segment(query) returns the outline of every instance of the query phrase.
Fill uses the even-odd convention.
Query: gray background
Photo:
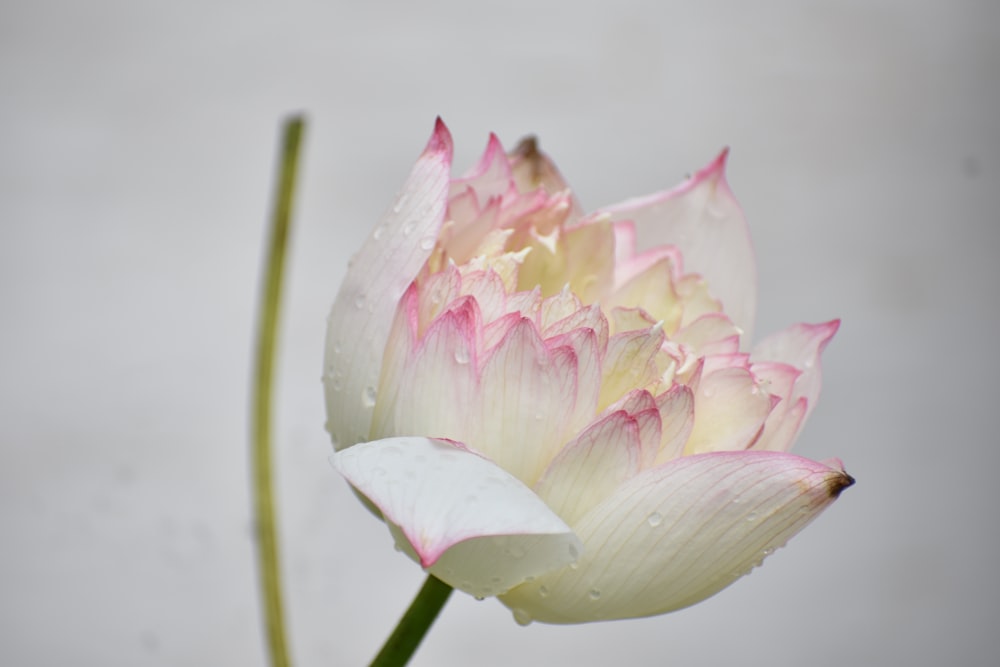
[[[827,352],[824,395],[795,451],[814,458],[840,456],[860,483],[761,569],[701,606],[659,618],[582,626],[517,626],[499,603],[454,596],[414,663],[420,665],[993,665],[1000,655],[998,542],[997,313],[1000,165],[1000,4],[995,2],[547,3],[266,3],[96,1],[4,2],[0,12],[0,662],[9,665],[263,665],[250,530],[246,433],[251,327],[279,121],[289,110],[307,110],[310,123],[288,289],[279,392],[280,498],[293,651],[301,665],[359,665],[372,655],[423,579],[329,468],[320,380],[324,319],[351,253],[387,205],[441,114],[456,135],[458,168],[470,166],[493,129],[507,145],[536,132],[588,209],[669,186],[731,145],[730,181],[751,222],[760,268],[760,336],[796,321],[843,317],[844,325]]]

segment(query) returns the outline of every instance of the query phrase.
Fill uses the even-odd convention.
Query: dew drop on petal
[[[373,239],[377,241],[381,239],[385,232],[385,228],[384,225],[378,225],[373,232]]]
[[[749,522],[755,521],[757,518],[757,512],[753,511],[754,512],[750,512],[746,517],[746,520]]]
[[[540,597],[547,597],[549,594],[549,589],[545,586],[544,585],[539,587],[538,592],[538,593]]]
[[[470,360],[469,351],[465,346],[460,346],[455,350],[454,354],[454,358],[457,363],[463,365],[469,363]]]
[[[480,602],[485,600],[485,596],[475,595],[474,598],[475,600]]]
[[[662,523],[663,517],[659,512],[654,512],[647,516],[647,522],[650,527],[657,527]]]
[[[404,237],[408,237],[412,234],[416,227],[416,222],[412,221],[408,221],[410,222],[405,223],[401,230]]]
[[[366,298],[364,294],[358,294],[354,300],[354,304],[357,309],[360,309],[364,308],[366,302]]]
[[[570,557],[574,559],[577,559],[579,555],[579,552],[575,545],[569,545],[569,549],[568,547]]]
[[[516,623],[522,626],[526,626],[530,624],[533,620],[532,616],[526,611],[522,609],[512,609],[513,616]]]
[[[601,597],[601,593],[599,590],[595,589],[591,589],[588,594],[589,598],[596,601],[597,600]]]
[[[516,559],[524,558],[526,551],[522,545],[515,543],[508,548],[508,552],[510,556]]]
[[[376,402],[377,394],[376,388],[369,386],[365,388],[362,394],[362,402],[365,407],[369,408],[374,407]]]
[[[422,239],[419,244],[420,248],[425,251],[431,250],[434,246],[436,242],[435,238],[431,236],[427,236]]]

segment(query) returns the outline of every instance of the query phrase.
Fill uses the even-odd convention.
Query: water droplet
[[[403,204],[402,199],[397,199],[392,208],[392,213],[397,214],[402,210]]]
[[[422,250],[427,251],[431,250],[435,246],[436,240],[434,237],[428,236],[421,239],[419,245]]]
[[[535,420],[538,421],[542,421],[544,418],[544,414],[541,412],[536,412],[534,416]]]
[[[652,512],[647,518],[647,523],[652,527],[657,527],[662,523],[663,517],[659,512]]]
[[[475,595],[474,598],[476,601],[480,601],[480,602],[485,600],[485,596]]]
[[[574,559],[578,558],[579,554],[579,552],[575,545],[569,545],[569,549],[568,549],[570,557]],[[575,562],[574,565],[575,567]]]
[[[526,551],[523,545],[515,543],[510,546],[507,550],[509,555],[515,559],[519,559],[525,557]]]
[[[544,585],[539,587],[538,592],[539,596],[543,597],[547,597],[549,594],[549,589],[545,586]]]
[[[513,616],[516,623],[522,626],[526,626],[530,624],[533,620],[532,616],[526,611],[522,609],[512,609]]]
[[[758,515],[756,511],[753,511],[746,515],[746,520],[750,522],[754,521],[757,519]]]
[[[416,228],[416,222],[412,221],[408,221],[410,222],[405,223],[401,230],[404,237],[408,237],[413,233]]]
[[[338,372],[334,372],[331,378],[331,386],[333,390],[339,392],[343,387],[343,378],[342,373]]]
[[[588,594],[590,599],[595,601],[599,599],[601,597],[601,593],[599,590],[595,589],[591,589]]]
[[[366,301],[365,294],[358,294],[354,300],[354,304],[357,309],[361,309],[364,308]]]
[[[769,556],[774,553],[775,549],[776,548],[770,547],[763,549],[762,554],[765,558]]]
[[[398,552],[402,552],[403,548],[401,544],[397,542],[397,543],[394,544],[394,550]]]
[[[374,407],[377,397],[377,392],[375,388],[371,386],[367,386],[363,392],[362,397],[362,402],[365,407],[369,408]]]
[[[381,239],[384,235],[385,229],[384,225],[378,225],[373,232],[373,239],[377,241]]]
[[[464,365],[469,363],[470,359],[469,350],[464,346],[460,346],[455,350],[454,354],[454,358],[456,363]]]

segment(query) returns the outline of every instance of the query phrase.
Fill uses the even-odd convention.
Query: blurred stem
[[[271,425],[274,364],[280,314],[282,280],[288,240],[300,147],[304,126],[304,118],[295,116],[284,122],[280,162],[265,265],[257,331],[256,366],[254,375],[251,436],[255,522],[257,535],[259,574],[268,646],[272,666],[287,667],[291,664],[287,648],[283,616],[277,522],[274,497],[271,443]]]
[[[407,664],[445,604],[453,589],[448,585],[429,575],[423,586],[395,629],[371,664],[371,667],[399,667]]]

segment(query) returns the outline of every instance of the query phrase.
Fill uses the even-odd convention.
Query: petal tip
[[[838,498],[843,491],[856,483],[855,479],[845,471],[841,470],[835,475],[830,478],[827,484],[827,488],[830,498],[834,499]]]
[[[450,163],[453,151],[453,140],[450,132],[446,125],[439,115],[435,121],[434,129],[430,138],[424,151],[425,155],[443,156]]]

